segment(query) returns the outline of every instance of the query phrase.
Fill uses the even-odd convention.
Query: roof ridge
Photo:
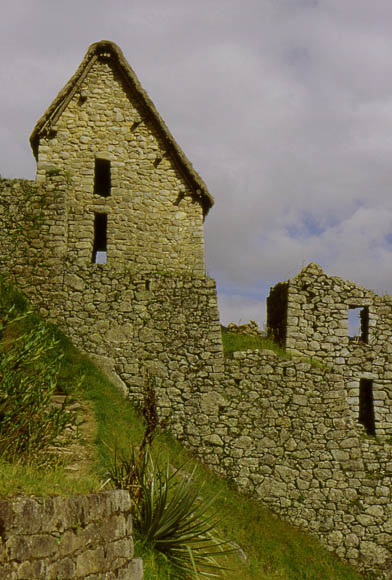
[[[114,56],[126,82],[134,89],[163,136],[178,165],[183,169],[194,186],[196,195],[200,196],[205,216],[214,203],[213,199],[205,183],[193,167],[183,151],[176,141],[147,93],[143,88],[135,73],[125,58],[119,46],[108,40],[101,40],[90,45],[84,57],[76,71],[57,95],[45,112],[37,122],[30,136],[30,141],[35,157],[37,157],[39,139],[55,123],[69,102],[77,91],[78,87],[88,73],[95,60],[106,50]]]

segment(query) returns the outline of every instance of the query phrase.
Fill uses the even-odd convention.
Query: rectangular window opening
[[[105,264],[107,261],[107,214],[103,213],[94,213],[94,239],[93,250],[92,263],[101,264]]]
[[[287,329],[288,299],[288,283],[284,282],[281,282],[271,289],[270,294],[267,299],[267,327],[268,335],[277,343],[284,348],[286,347]]]
[[[349,337],[350,341],[368,343],[369,325],[369,309],[367,306],[363,307],[358,306],[349,306],[348,315],[348,329]]]
[[[106,197],[110,196],[111,192],[111,165],[109,160],[96,158],[95,161],[94,188],[94,193],[101,196]]]
[[[375,436],[375,416],[374,412],[373,389],[373,381],[370,379],[365,379],[360,379],[359,394],[359,422],[365,427],[367,434]]]

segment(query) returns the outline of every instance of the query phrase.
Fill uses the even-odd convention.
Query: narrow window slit
[[[360,378],[359,393],[359,421],[365,428],[368,435],[375,435],[375,416],[374,412],[373,389],[373,381],[370,379]]]
[[[111,164],[109,160],[96,158],[95,161],[94,188],[94,193],[103,197],[109,197],[111,193]]]
[[[150,285],[151,287],[150,280],[145,280],[145,288],[148,292],[150,289]]]
[[[92,263],[96,263],[103,264],[107,262],[107,214],[103,213],[94,213],[94,239],[93,250]]]

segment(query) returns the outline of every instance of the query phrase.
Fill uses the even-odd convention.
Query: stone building
[[[173,138],[159,114],[117,46],[113,42],[102,41],[92,45],[76,72],[37,123],[30,138],[33,151],[37,161],[37,181],[45,181],[48,174],[63,171],[71,186],[67,188],[64,236],[64,252],[67,258],[80,265],[105,262],[112,267],[126,264],[140,271],[163,270],[204,275],[203,219],[213,204],[213,200],[205,185]]]
[[[328,276],[317,264],[311,263],[295,277],[272,288],[267,301],[267,324],[269,332],[289,352],[323,362],[345,377],[347,395],[355,417],[364,425],[368,435],[392,436],[392,297],[388,295],[382,297],[352,282],[333,276]]]
[[[179,385],[205,362],[203,349],[210,353],[209,371],[216,372],[222,349],[215,283],[205,274],[203,221],[214,201],[206,186],[178,145],[118,47],[110,41],[100,41],[90,46],[80,66],[37,123],[30,138],[37,165],[36,181],[1,180],[0,242],[2,246],[0,269],[11,275],[44,313],[57,322],[77,345],[100,362],[127,394],[137,399],[140,395],[146,372],[152,372],[161,380]]]

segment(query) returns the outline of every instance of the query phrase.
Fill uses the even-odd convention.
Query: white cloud
[[[183,149],[209,186],[217,202],[206,222],[206,248],[208,271],[218,279],[222,319],[257,318],[269,284],[294,276],[308,261],[318,261],[330,273],[353,279],[375,289],[392,291],[391,269],[392,247],[385,241],[392,228],[392,76],[388,74],[392,58],[392,4],[386,0],[373,3],[363,0],[202,0],[196,3],[173,0],[147,0],[142,3],[131,0],[70,0],[62,4],[51,0],[6,0],[2,9],[0,44],[2,57],[0,107],[0,174],[8,176],[33,176],[34,163],[27,142],[31,128],[78,65],[89,43],[106,37],[118,43]]]
[[[261,299],[260,300],[248,298],[241,295],[233,294],[228,295],[222,292],[218,297],[218,304],[220,315],[221,324],[227,325],[231,322],[235,322],[237,324],[243,324],[252,320],[256,321],[260,329],[263,329],[266,317],[265,301]]]

